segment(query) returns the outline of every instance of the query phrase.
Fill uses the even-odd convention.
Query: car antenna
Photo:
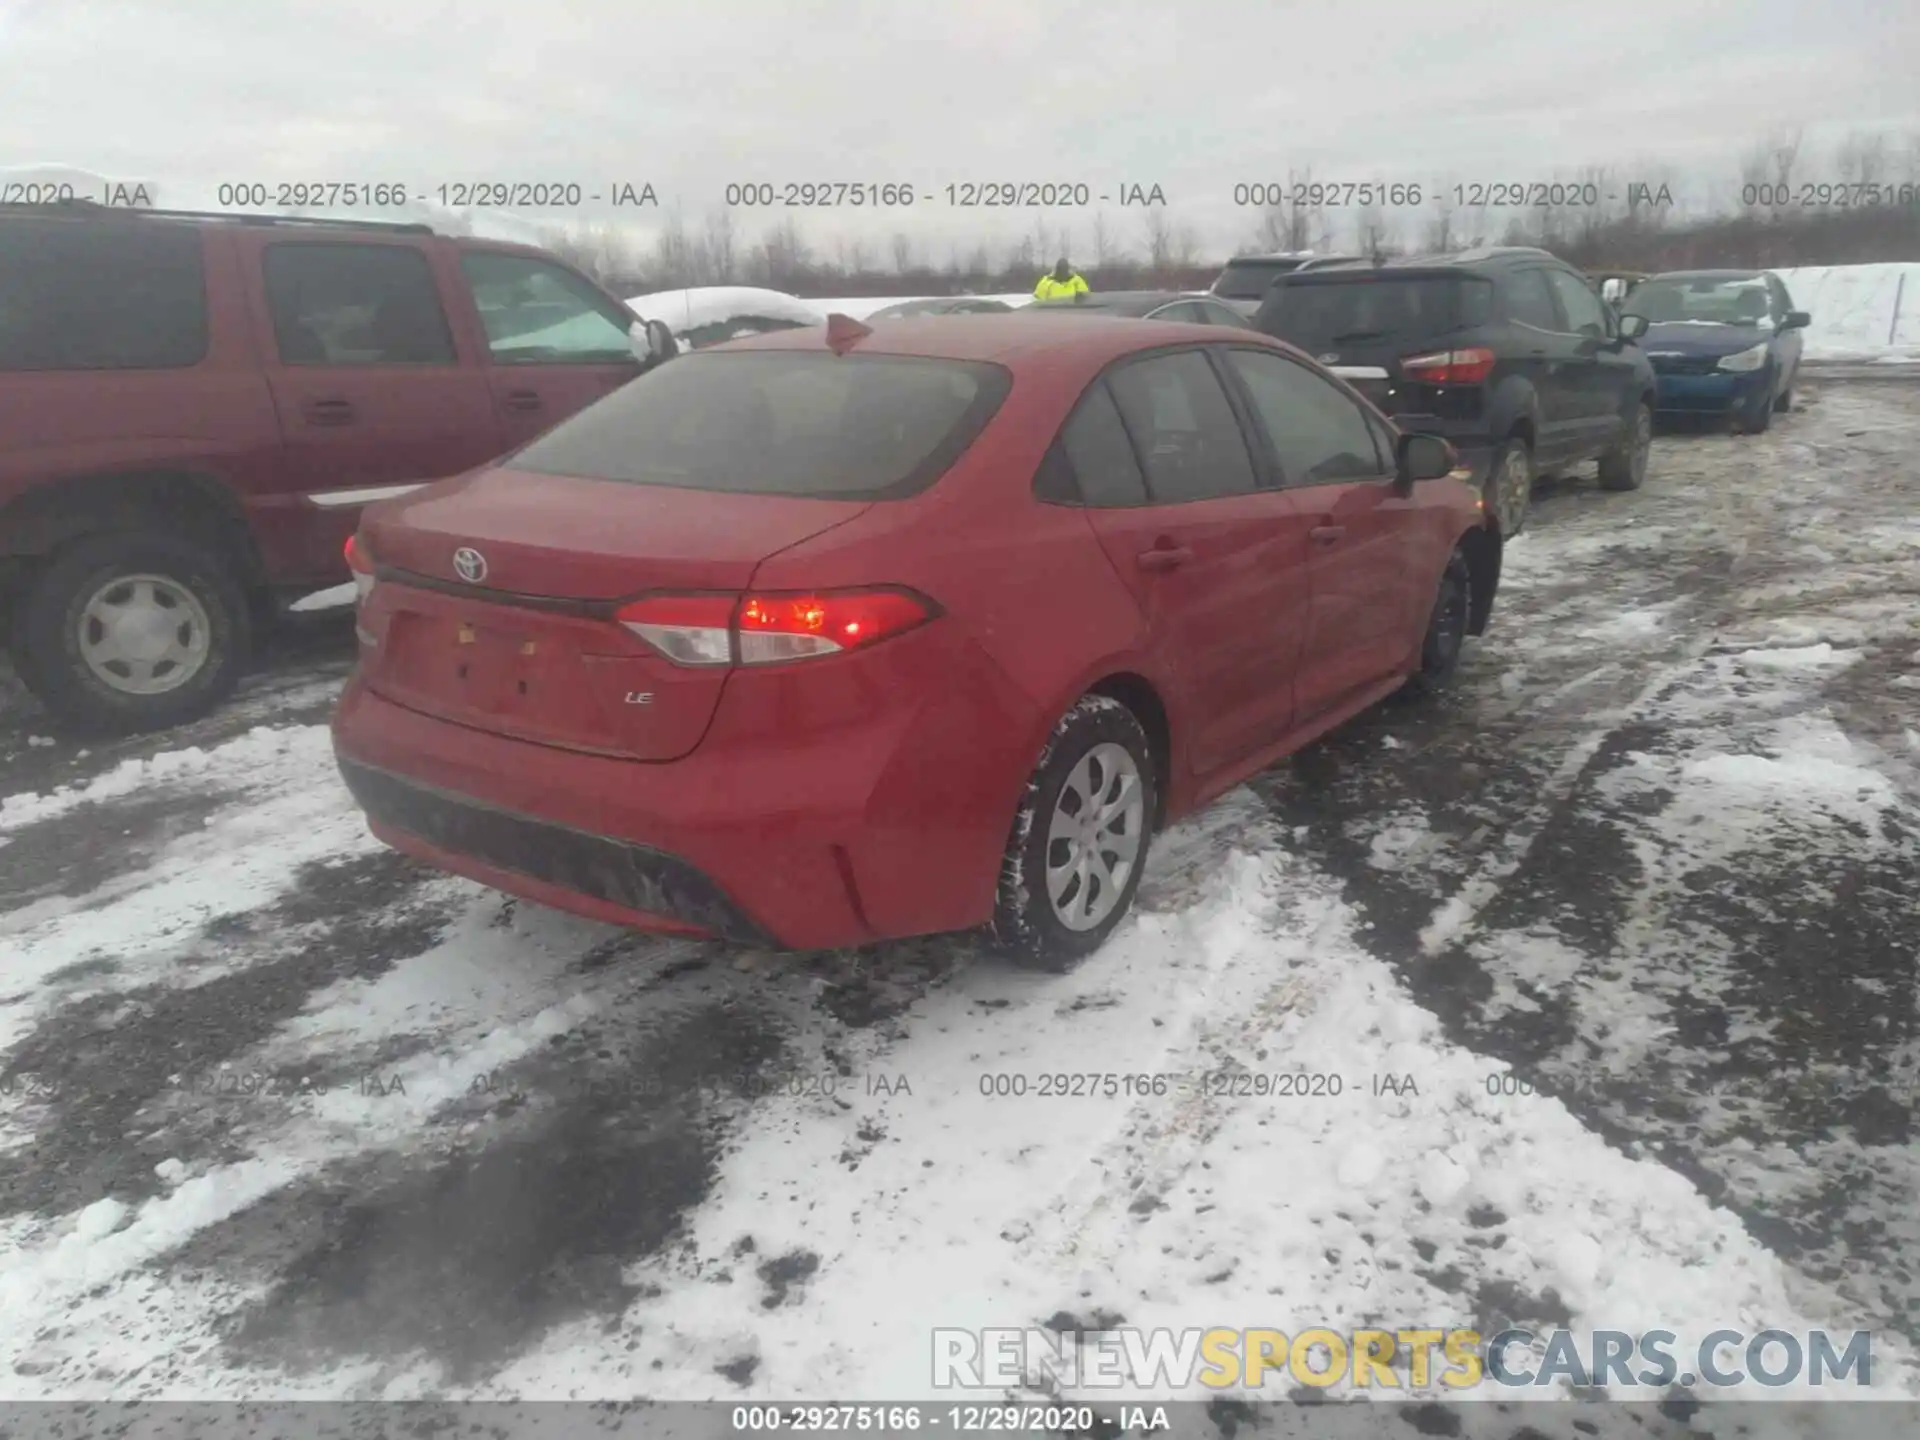
[[[827,345],[837,355],[843,355],[859,341],[873,333],[872,328],[844,314],[835,312],[827,316]]]

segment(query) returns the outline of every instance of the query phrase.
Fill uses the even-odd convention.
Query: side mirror
[[[1444,478],[1459,465],[1459,455],[1450,443],[1439,436],[1421,433],[1409,433],[1400,435],[1396,445],[1396,488],[1405,493],[1417,482]]]
[[[636,358],[645,366],[655,364],[678,355],[678,346],[669,326],[658,320],[636,320],[629,328],[630,345]]]
[[[1648,331],[1649,323],[1643,316],[1632,314],[1621,315],[1618,330],[1620,338],[1631,341],[1641,338]]]
[[[1795,310],[1789,312],[1781,323],[1781,330],[1801,329],[1810,326],[1812,317],[1809,312],[1801,310]]]

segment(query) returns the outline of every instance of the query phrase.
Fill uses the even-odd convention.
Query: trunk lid
[[[362,674],[372,691],[409,709],[532,742],[647,761],[678,760],[698,746],[717,707],[730,667],[685,667],[666,660],[612,618],[614,602],[651,589],[745,591],[762,559],[864,513],[870,502],[743,494],[606,482],[502,470],[482,471],[370,509],[361,526],[381,576],[362,606],[361,624],[377,641],[362,653]],[[480,556],[485,570],[462,570],[455,557],[461,550]]]
[[[378,565],[512,595],[587,600],[611,600],[658,588],[722,589],[743,587],[763,558],[862,513],[868,503],[634,484],[523,472],[501,467],[450,480],[370,509],[361,522]],[[474,581],[455,568],[454,553],[463,548],[477,551],[487,564],[484,577]]]

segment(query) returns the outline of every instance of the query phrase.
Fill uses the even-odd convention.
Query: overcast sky
[[[325,0],[0,1],[0,170],[51,161],[163,184],[165,203],[208,203],[219,181],[392,181],[417,190],[477,180],[579,183],[583,195],[643,182],[697,227],[736,181],[908,182],[921,198],[910,210],[801,212],[810,239],[911,231],[937,258],[958,242],[1030,231],[1033,216],[949,208],[944,186],[975,181],[1085,181],[1094,195],[1159,184],[1174,218],[1215,251],[1243,242],[1259,216],[1232,203],[1235,182],[1279,180],[1310,166],[1316,179],[1438,184],[1550,180],[1595,163],[1654,180],[1669,166],[1693,200],[1737,188],[1737,154],[1768,133],[1801,128],[1811,153],[1854,131],[1886,130],[1898,153],[1920,132],[1920,0],[1449,0],[1252,0],[1232,6],[1141,0],[971,0],[935,6],[888,0],[546,0]],[[1086,253],[1090,211],[1046,213]],[[1110,206],[1111,233],[1137,246],[1141,214]],[[612,215],[588,203],[541,219],[582,222]],[[767,211],[734,211],[744,233],[763,226]]]

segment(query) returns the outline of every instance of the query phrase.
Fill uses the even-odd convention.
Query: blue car
[[[1789,410],[1809,313],[1794,309],[1784,283],[1770,271],[1724,269],[1661,273],[1643,280],[1621,302],[1622,311],[1645,318],[1649,328],[1640,342],[1653,367],[1657,384],[1656,410],[1664,414],[1725,415],[1736,428],[1752,433],[1768,429],[1773,413]]]

